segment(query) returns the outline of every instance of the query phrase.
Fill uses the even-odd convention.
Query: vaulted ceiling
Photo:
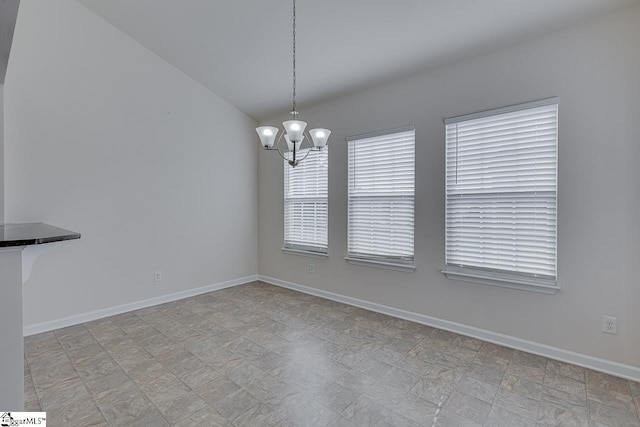
[[[313,0],[297,0],[298,104],[308,104],[362,89],[400,76],[407,75],[450,61],[485,52],[557,29],[614,9],[639,4],[639,0]],[[291,0],[78,0],[130,36],[255,119],[264,119],[273,114],[288,111],[291,97]]]
[[[4,82],[10,51],[19,5],[19,0],[0,0],[0,84],[1,86]]]

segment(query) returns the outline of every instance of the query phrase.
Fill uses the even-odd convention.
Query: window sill
[[[280,249],[285,253],[293,255],[303,256],[315,258],[327,259],[328,257],[328,253],[317,252],[313,251],[299,249],[282,247],[284,248]]]
[[[441,271],[449,279],[482,284],[533,292],[547,294],[555,294],[560,288],[551,281],[548,281],[549,284],[542,283],[524,278],[508,277],[503,277],[497,274],[493,274],[466,270],[461,270],[450,268]]]
[[[415,271],[415,265],[397,263],[381,261],[369,259],[355,258],[349,257],[345,257],[345,259],[348,263],[356,265],[361,265],[386,269],[394,270],[398,271],[411,272]]]

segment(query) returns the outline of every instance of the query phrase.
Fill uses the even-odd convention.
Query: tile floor
[[[50,426],[272,426],[478,426],[640,426],[640,384],[462,336],[257,282],[25,338],[26,410],[46,410]]]

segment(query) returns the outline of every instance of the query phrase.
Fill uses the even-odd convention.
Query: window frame
[[[361,265],[393,270],[409,272],[415,271],[415,216],[416,198],[415,185],[416,181],[415,176],[415,147],[416,141],[415,132],[415,124],[406,126],[362,134],[350,136],[346,138],[348,155],[347,156],[347,251],[345,259],[348,263],[356,265]],[[413,191],[411,198],[413,203],[412,210],[412,253],[411,257],[401,256],[383,256],[358,252],[351,252],[351,240],[350,242],[352,216],[350,212],[352,194],[350,177],[351,165],[351,143],[355,143],[360,140],[387,136],[395,134],[410,132],[413,132]],[[392,196],[386,195],[378,197],[381,199],[406,198],[406,195]],[[372,199],[376,196],[370,196]]]
[[[285,160],[283,160],[284,167],[283,173],[283,246],[281,249],[284,253],[319,258],[328,258],[329,240],[329,229],[328,225],[329,219],[329,203],[328,184],[329,166],[328,157],[329,159],[328,147],[325,147],[320,151],[313,150],[305,160],[300,162],[296,167],[298,170],[305,167],[305,162],[307,162],[315,156],[321,153],[326,159],[326,181],[327,191],[326,196],[319,196],[311,197],[313,204],[319,200],[324,200],[327,206],[326,211],[327,222],[326,223],[326,246],[322,246],[288,243],[286,238],[287,234],[287,204],[297,199],[304,201],[305,198],[287,197],[287,180],[290,176],[292,166]],[[310,148],[297,152],[303,157]],[[286,158],[289,153],[285,153]]]
[[[558,275],[558,172],[559,120],[559,113],[560,97],[553,97],[545,99],[454,117],[444,120],[445,128],[449,125],[478,119],[548,106],[556,105],[555,118],[555,192],[554,205],[555,209],[554,228],[554,262],[555,276],[542,276],[538,277],[534,274],[528,274],[505,270],[489,269],[484,269],[480,267],[463,267],[453,264],[448,264],[447,255],[447,249],[449,241],[447,234],[449,220],[448,209],[449,205],[448,200],[449,195],[447,177],[447,159],[448,149],[445,147],[445,269],[441,271],[447,278],[456,280],[529,291],[548,294],[555,294],[560,288],[557,281]]]

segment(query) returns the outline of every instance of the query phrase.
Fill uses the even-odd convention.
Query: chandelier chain
[[[292,53],[293,51],[293,100],[292,111],[296,112],[296,0],[293,0],[293,45]]]

